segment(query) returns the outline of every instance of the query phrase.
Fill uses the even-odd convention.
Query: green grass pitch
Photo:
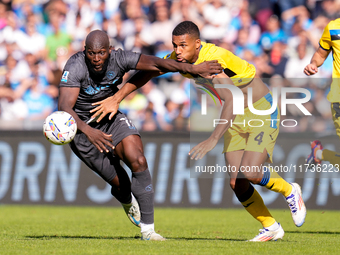
[[[244,241],[255,236],[261,226],[244,209],[188,209],[156,208],[155,213],[156,231],[168,239],[163,242],[148,242],[140,240],[140,230],[129,222],[122,208],[110,207],[66,207],[44,206],[18,206],[0,205],[0,254],[158,254],[281,254],[340,254],[340,211],[308,211],[305,224],[299,228],[295,227],[291,218],[289,210],[271,210],[272,215],[282,224],[285,234],[283,241],[260,243],[252,243]]]

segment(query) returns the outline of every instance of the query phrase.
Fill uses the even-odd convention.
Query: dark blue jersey
[[[80,88],[79,96],[73,109],[78,115],[80,119],[86,122],[89,120],[91,115],[90,110],[94,109],[97,106],[92,106],[91,104],[105,99],[115,94],[118,90],[117,86],[121,84],[124,74],[129,71],[135,69],[140,57],[139,53],[120,50],[112,50],[108,62],[106,73],[98,80],[90,74],[89,70],[85,61],[85,52],[79,52],[70,57],[65,66],[63,72],[59,86],[62,87],[75,87]]]

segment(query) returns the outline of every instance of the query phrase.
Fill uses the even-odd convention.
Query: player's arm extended
[[[133,76],[129,78],[125,85],[118,91],[114,95],[103,100],[92,104],[98,106],[90,111],[90,113],[94,113],[90,118],[95,118],[98,116],[97,122],[100,122],[108,113],[110,121],[118,110],[120,102],[128,95],[134,91],[138,89],[144,85],[152,78],[161,75],[162,73],[158,71],[137,71]]]
[[[106,134],[99,130],[93,128],[80,119],[77,114],[73,109],[77,99],[80,91],[80,87],[60,87],[59,89],[58,110],[67,112],[73,116],[76,121],[77,125],[77,129],[83,132],[88,138],[91,143],[95,145],[100,152],[104,151],[109,152],[106,146],[110,147],[114,149],[112,142],[111,135]]]
[[[219,64],[217,60],[207,61],[197,65],[190,64],[186,63],[178,62],[172,59],[164,59],[152,56],[141,54],[141,55],[136,67],[137,70],[155,71],[166,72],[176,72],[189,73],[195,76],[199,75],[200,76],[206,78],[213,78],[214,75],[222,72],[222,68],[220,64]]]
[[[128,81],[119,91],[112,96],[104,100],[92,104],[98,106],[89,112],[94,113],[91,118],[99,117],[96,122],[100,122],[108,113],[110,120],[115,115],[119,107],[120,102],[128,95],[135,90],[141,87],[145,84],[152,78],[160,75],[166,72],[178,72],[190,73],[194,75],[198,75],[205,78],[213,78],[217,74],[222,73],[222,67],[216,60],[208,61],[195,65],[180,62],[170,59],[162,59],[157,57],[141,54],[141,55],[136,67],[137,70],[146,70],[138,72],[132,77]]]
[[[204,155],[215,147],[219,140],[224,134],[230,126],[230,121],[235,119],[235,115],[233,113],[233,99],[232,94],[229,89],[223,88],[215,88],[215,89],[220,97],[224,102],[221,112],[220,116],[220,120],[227,120],[227,124],[217,124],[215,128],[210,137],[206,140],[200,143],[191,149],[189,153],[192,159],[200,159],[204,157]],[[227,75],[223,73],[216,76],[213,80],[213,84],[232,84],[232,82]],[[221,123],[225,123],[225,121],[221,121]]]
[[[328,51],[319,46],[319,47],[315,53],[314,54],[309,64],[304,68],[304,73],[309,76],[309,75],[313,75],[317,73],[318,71],[318,67],[320,67],[324,62],[328,56],[331,50],[328,50]]]

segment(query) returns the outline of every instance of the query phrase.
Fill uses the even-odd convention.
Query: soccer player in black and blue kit
[[[70,57],[64,68],[60,83],[59,110],[65,111],[71,114],[77,122],[78,130],[74,139],[70,144],[73,151],[85,164],[99,175],[112,186],[111,193],[123,206],[125,211],[129,218],[136,226],[141,226],[142,240],[163,240],[165,239],[154,231],[154,219],[153,190],[151,177],[143,151],[143,145],[139,134],[135,127],[127,117],[119,111],[115,114],[99,118],[91,118],[92,113],[102,106],[97,103],[112,97],[118,90],[117,86],[122,83],[122,78],[126,72],[134,69],[160,72],[183,72],[208,78],[222,70],[221,65],[214,61],[210,61],[197,65],[192,65],[131,52],[120,50],[112,50],[106,33],[97,29],[89,33],[85,42],[85,50],[77,53]],[[121,159],[132,171],[132,182],[120,164]],[[105,113],[106,109],[100,109]]]

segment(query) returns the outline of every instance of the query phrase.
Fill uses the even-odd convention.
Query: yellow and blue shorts
[[[224,135],[224,148],[223,153],[227,152],[243,150],[246,151],[263,152],[265,148],[269,156],[267,162],[272,163],[272,157],[274,148],[279,131],[280,119],[280,112],[278,107],[271,115],[257,115],[251,112],[247,106],[244,111],[244,115],[237,115],[229,128]],[[258,110],[266,110],[271,108],[273,101],[271,92],[253,104],[253,107]]]

